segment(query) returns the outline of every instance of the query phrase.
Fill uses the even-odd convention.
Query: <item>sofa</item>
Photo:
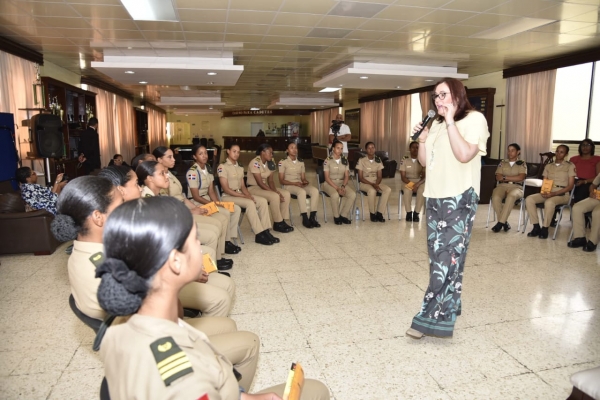
[[[54,237],[50,230],[50,225],[54,218],[54,215],[44,210],[40,210],[25,212],[25,204],[18,192],[11,192],[0,194],[0,254],[9,254],[32,253],[35,255],[51,255],[61,243]]]

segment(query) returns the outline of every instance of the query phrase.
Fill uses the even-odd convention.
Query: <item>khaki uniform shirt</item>
[[[100,306],[97,299],[97,293],[101,279],[95,277],[96,266],[89,260],[92,255],[99,252],[104,252],[103,243],[84,242],[75,240],[73,244],[73,251],[68,260],[68,272],[71,289],[76,304],[80,311],[89,317],[102,320],[106,317],[106,313]]]
[[[560,164],[552,163],[545,166],[543,173],[543,177],[547,179],[553,180],[553,185],[552,192],[560,190],[566,188],[568,185],[570,177],[576,177],[576,169],[574,164],[569,161],[564,161]]]
[[[203,171],[196,162],[187,172],[186,177],[188,185],[188,198],[192,199],[192,195],[191,188],[197,188],[201,197],[205,198],[207,200],[211,200],[208,194],[209,190],[211,184],[212,185],[214,180],[214,176],[211,171],[209,166],[205,166]],[[195,203],[195,201],[191,200]]]
[[[160,192],[161,195],[168,195],[177,199],[183,202],[185,198],[183,192],[183,188],[181,184],[177,178],[169,171],[168,173],[169,185],[169,189],[162,189]]]
[[[237,162],[234,165],[228,158],[225,163],[219,165],[217,171],[219,177],[227,178],[228,182],[228,185],[231,190],[240,192],[242,186],[244,175],[244,169]]]
[[[405,158],[401,160],[399,170],[405,172],[406,178],[412,181],[417,179],[417,181],[421,179],[423,174],[423,167],[417,159]]]
[[[337,184],[343,182],[345,176],[345,172],[349,170],[349,164],[347,159],[342,155],[339,160],[336,160],[331,156],[324,161],[323,166],[324,172],[329,172],[329,176],[331,180]]]
[[[495,174],[499,174],[505,176],[517,176],[520,174],[527,174],[527,167],[526,163],[522,160],[518,160],[514,162],[512,167],[509,160],[502,160],[498,166]]]
[[[238,399],[240,395],[238,383],[233,373],[233,365],[211,345],[206,335],[179,319],[179,324],[167,320],[135,314],[128,322],[108,329],[101,345],[100,356],[104,364],[110,395],[114,399],[146,399],[150,400],[185,399]]]
[[[269,167],[269,161],[267,164],[263,164],[260,155],[251,160],[248,166],[247,183],[248,186],[258,186],[254,174],[261,174],[262,182],[266,185],[268,185],[268,179],[275,170],[275,165],[271,160],[271,170]]]
[[[141,196],[142,198],[149,197],[154,197],[155,195],[149,187],[145,186],[142,187]]]
[[[305,172],[305,165],[303,159],[297,158],[295,162],[288,158],[281,160],[278,165],[279,172],[284,174],[284,180],[291,182],[302,182],[302,176]]]
[[[384,166],[379,157],[375,156],[373,160],[369,160],[367,156],[363,156],[365,157],[360,158],[356,166],[356,170],[363,170],[363,178],[371,183],[375,183],[377,180],[378,171],[383,170]]]

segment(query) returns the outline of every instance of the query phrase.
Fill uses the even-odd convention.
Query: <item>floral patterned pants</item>
[[[456,197],[442,198],[426,198],[427,232],[428,236],[427,240],[430,268],[430,281],[423,301],[421,310],[413,319],[411,327],[427,335],[445,337],[452,336],[456,319],[461,312],[461,303],[462,281],[465,261],[479,198],[472,187]]]

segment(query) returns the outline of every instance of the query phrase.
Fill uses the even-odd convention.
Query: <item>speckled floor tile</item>
[[[96,368],[94,369],[86,369],[84,375],[80,371],[68,372],[64,372],[53,388],[47,400],[88,399],[95,399],[99,397],[101,383],[104,376],[104,368]]]

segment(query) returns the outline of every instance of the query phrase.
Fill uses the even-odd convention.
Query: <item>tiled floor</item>
[[[278,234],[282,242],[269,248],[255,244],[247,222],[242,223],[246,241],[242,252],[236,256],[233,276],[237,284],[237,297],[232,315],[240,329],[256,332],[262,340],[261,356],[253,387],[257,389],[284,381],[290,362],[301,361],[308,376],[325,381],[336,400],[369,399],[565,399],[570,391],[569,375],[577,371],[600,365],[600,252],[589,254],[565,247],[571,224],[566,217],[561,225],[557,240],[541,240],[516,233],[518,209],[511,214],[512,231],[495,234],[485,227],[488,205],[479,208],[464,276],[463,311],[452,339],[425,338],[418,341],[403,336],[418,309],[429,277],[425,241],[425,223],[409,223],[397,220],[397,196],[400,181],[398,177],[385,182],[394,188],[391,200],[392,220],[384,224],[359,221],[347,227],[324,222],[319,210],[322,228],[309,230],[299,226],[298,207],[292,204],[297,229],[291,234]],[[0,399],[95,399],[104,370],[92,348],[93,332],[74,317],[67,303],[69,291],[64,246],[48,257],[12,256],[0,259]]]

